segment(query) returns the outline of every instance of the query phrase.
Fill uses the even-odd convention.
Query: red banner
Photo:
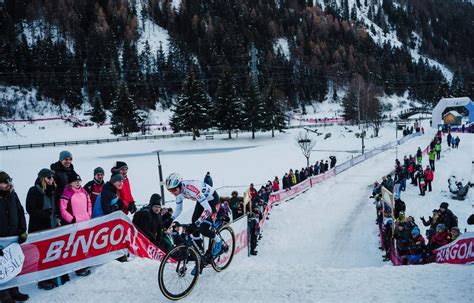
[[[22,271],[14,278],[7,283],[0,284],[0,289],[8,288],[14,286],[31,283],[36,281],[48,279],[86,267],[102,264],[115,259],[128,253],[144,258],[160,260],[164,257],[165,253],[152,243],[142,234],[137,230],[128,217],[121,212],[116,212],[109,215],[72,225],[62,227],[30,235],[27,243],[21,245],[25,258]],[[0,245],[5,247],[7,242],[14,242],[17,238],[3,238]]]
[[[436,250],[436,263],[462,264],[469,264],[474,263],[474,232],[469,232],[462,235],[457,239],[453,242],[446,245]]]

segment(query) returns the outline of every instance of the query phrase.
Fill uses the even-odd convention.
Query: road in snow
[[[383,262],[378,246],[374,209],[368,198],[373,181],[392,169],[395,151],[387,151],[308,191],[302,195],[273,209],[264,229],[264,236],[258,248],[259,256],[251,258],[241,258],[235,261],[227,271],[221,273],[205,270],[192,294],[183,302],[351,302],[414,302],[469,302],[474,294],[472,284],[474,272],[471,266],[436,265],[395,267]],[[130,302],[166,302],[160,292],[156,280],[158,263],[148,260],[135,259],[128,263],[113,262],[93,269],[93,274],[86,278],[76,278],[62,287],[49,292],[36,290],[33,284],[24,289],[31,294],[31,302]],[[418,222],[418,212],[428,215],[432,208],[440,205],[446,181],[441,175],[439,182],[435,181],[433,197],[420,198],[410,185],[402,197],[407,202],[408,214],[415,213]],[[449,150],[438,164],[439,170],[456,165],[459,174],[468,177],[474,144],[471,135],[463,135],[459,150]],[[412,140],[399,148],[399,154],[414,152],[417,146],[427,146],[430,136],[423,136]],[[472,211],[469,201],[456,204],[450,201],[454,212],[459,216],[461,228],[465,227],[466,214]]]

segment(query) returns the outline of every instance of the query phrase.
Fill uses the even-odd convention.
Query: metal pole
[[[161,197],[162,197],[161,201],[161,205],[165,205],[164,185],[162,170],[161,162],[160,160],[159,151],[157,151],[158,167],[160,181]]]
[[[398,159],[398,120],[396,123],[396,128],[395,126],[396,132],[396,159]]]

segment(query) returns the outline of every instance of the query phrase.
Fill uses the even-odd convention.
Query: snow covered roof
[[[453,110],[448,112],[444,115],[443,114],[443,118],[446,116],[450,114],[457,118],[463,117],[462,116],[462,115],[456,111]]]

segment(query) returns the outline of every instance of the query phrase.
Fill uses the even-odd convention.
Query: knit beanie
[[[11,178],[10,177],[5,171],[4,171],[0,171],[0,183],[2,183]]]
[[[118,181],[124,181],[124,177],[120,174],[115,174],[114,176],[113,174],[110,180],[110,184],[111,182],[112,184]]]
[[[72,160],[72,154],[68,151],[61,151],[59,155],[59,161],[62,161],[67,158],[71,158]]]
[[[38,172],[38,178],[44,178],[54,176],[55,172],[47,168],[44,168],[42,169]]]
[[[102,167],[98,167],[96,168],[95,168],[93,172],[94,174],[94,176],[98,174],[98,173],[105,174],[105,172],[103,168]]]
[[[124,168],[128,168],[128,166],[125,162],[121,161],[117,161],[115,166],[114,169],[118,171]]]
[[[80,176],[74,171],[72,171],[67,174],[68,185],[69,184],[75,181],[80,181],[82,180]]]
[[[161,196],[159,194],[155,193],[150,197],[149,205],[151,206],[155,206],[156,205],[161,206]]]

